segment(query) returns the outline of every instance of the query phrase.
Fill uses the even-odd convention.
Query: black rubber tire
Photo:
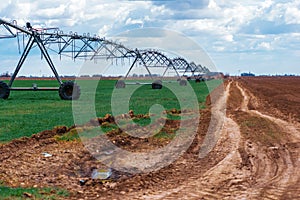
[[[185,80],[180,80],[179,85],[182,86],[187,86],[187,81]]]
[[[0,82],[0,99],[6,99],[8,98],[10,94],[10,90],[9,87],[5,82],[1,81]]]
[[[152,85],[152,89],[162,89],[162,81],[161,80],[157,80],[153,82]]]
[[[197,83],[200,83],[201,81],[202,80],[198,78],[194,81]]]
[[[62,83],[60,87],[59,88],[59,95],[62,100],[75,100],[79,99],[81,93],[80,91],[80,87],[73,81],[67,81],[63,83]]]
[[[122,80],[118,80],[115,85],[116,88],[125,88],[125,82]]]

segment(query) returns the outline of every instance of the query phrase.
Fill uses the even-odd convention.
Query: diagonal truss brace
[[[59,76],[51,59],[39,35],[35,34],[32,34],[30,37],[18,63],[16,68],[9,82],[9,87],[11,87],[17,75],[20,70],[30,51],[35,43],[37,44],[42,53],[51,69],[59,83],[60,84],[62,84],[62,81]]]

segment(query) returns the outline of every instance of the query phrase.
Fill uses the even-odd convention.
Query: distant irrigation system
[[[153,49],[132,49],[114,41],[111,41],[96,35],[84,34],[80,35],[75,32],[70,32],[67,34],[58,28],[33,28],[31,24],[27,21],[26,26],[19,26],[16,20],[9,22],[0,18],[0,39],[9,39],[16,38],[19,52],[21,55],[14,72],[11,77],[8,84],[0,80],[0,98],[4,99],[8,99],[11,90],[20,91],[39,91],[37,90],[59,91],[59,96],[64,100],[77,100],[80,96],[80,87],[73,81],[67,81],[63,82],[57,71],[48,51],[56,52],[59,56],[67,56],[73,59],[98,60],[96,59],[116,60],[129,58],[134,61],[128,67],[128,71],[124,77],[116,82],[116,88],[123,88],[130,83],[126,81],[130,73],[138,62],[141,66],[145,68],[152,82],[151,84],[153,89],[162,89],[162,80],[168,70],[173,70],[179,85],[184,86],[187,84],[187,79],[195,78],[196,81],[200,81],[201,76],[198,75],[208,73],[209,69],[200,65],[197,65],[193,62],[189,62],[181,57],[170,59],[161,51]],[[38,87],[34,85],[31,87],[13,87],[13,83],[28,56],[29,52],[36,47],[40,49],[42,56],[45,60],[59,83],[60,87]],[[154,77],[151,68],[163,68],[163,73],[161,77]]]

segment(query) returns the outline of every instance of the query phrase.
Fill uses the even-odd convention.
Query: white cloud
[[[300,24],[300,9],[299,9],[296,7],[288,7],[286,10],[285,19],[287,24]]]
[[[258,48],[269,50],[273,49],[272,48],[270,43],[266,42],[261,42],[263,43],[258,44]]]
[[[228,42],[233,42],[234,41],[233,36],[234,35],[228,34],[221,37],[223,38],[223,39]]]
[[[28,0],[10,0],[0,5],[1,14],[4,18],[11,19],[17,19],[19,25],[24,25],[28,21],[37,26],[42,27],[61,27],[66,33],[71,30],[81,33],[88,32],[97,34],[108,37],[117,33],[135,28],[144,27],[158,27],[165,28],[181,32],[194,39],[208,51],[212,54],[215,52],[234,52],[238,53],[245,52],[258,52],[283,51],[294,52],[299,51],[300,45],[299,33],[300,31],[300,0],[293,0],[289,1],[281,0],[206,0],[192,1],[190,0],[178,3],[171,1],[127,1],[105,0],[46,0],[42,1]]]
[[[220,8],[214,0],[210,0],[208,6],[209,9],[220,10]]]
[[[225,49],[225,47],[223,46],[213,46],[214,49],[218,52],[223,52]]]
[[[104,25],[98,32],[98,34],[101,36],[105,36],[103,37],[108,36],[108,33],[111,28],[112,28],[111,25]]]
[[[130,17],[126,20],[125,24],[128,25],[137,24],[141,24],[142,25],[143,24],[143,20],[141,19],[137,19],[135,20]]]
[[[53,8],[49,8],[41,9],[38,14],[41,16],[44,16],[48,18],[57,18],[58,16],[62,16],[66,11],[67,6],[62,4],[57,7]]]

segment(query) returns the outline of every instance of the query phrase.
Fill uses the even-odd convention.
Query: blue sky
[[[14,0],[9,0],[0,5],[0,17],[9,20],[16,19],[19,25],[24,25],[28,21],[38,27],[59,27],[66,32],[71,30],[79,33],[90,32],[109,38],[124,31],[132,30],[138,28],[156,27],[175,31],[183,34],[198,43],[208,54],[218,70],[225,73],[236,74],[240,72],[252,72],[258,74],[300,74],[300,0],[242,0],[197,0],[175,1],[171,0],[165,1],[146,1],[80,0],[46,0],[42,1]],[[0,40],[0,73],[12,72],[19,57],[16,40]],[[26,74],[45,75],[51,74],[45,64],[38,59],[39,54],[33,53],[20,73]],[[57,56],[52,54],[54,60],[58,67],[58,71],[62,74],[74,74],[74,66],[81,66],[80,60],[75,62],[64,57],[60,62]],[[175,44],[181,45],[179,41],[174,41]]]

